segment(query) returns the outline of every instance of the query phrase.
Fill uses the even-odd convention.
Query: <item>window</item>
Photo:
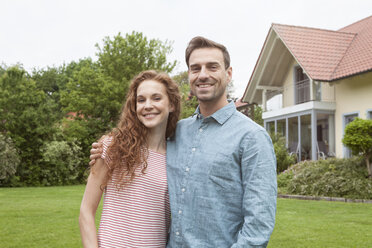
[[[347,125],[348,124],[354,120],[355,118],[359,116],[359,114],[357,113],[353,113],[345,115],[344,116],[344,131]],[[346,158],[350,158],[352,155],[351,150],[348,148],[344,146],[344,157]]]
[[[298,104],[302,103],[307,102],[310,100],[310,81],[307,75],[304,73],[302,68],[300,67],[296,67],[295,70],[295,103]]]
[[[372,119],[372,110],[368,110],[367,113],[367,119]]]

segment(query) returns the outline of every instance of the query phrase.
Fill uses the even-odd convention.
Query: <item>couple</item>
[[[119,124],[102,142],[102,154],[91,155],[91,165],[97,159],[91,169],[81,206],[79,222],[84,247],[197,247],[266,247],[274,226],[276,203],[276,161],[271,141],[265,130],[237,111],[233,102],[228,102],[226,95],[226,86],[231,81],[232,73],[229,54],[226,48],[222,45],[202,37],[195,37],[190,42],[186,50],[186,58],[190,87],[200,103],[194,115],[176,123],[180,112],[180,99],[177,86],[166,74],[150,71],[142,72],[132,82]],[[105,192],[100,226],[97,237],[94,221],[95,213],[103,192]]]

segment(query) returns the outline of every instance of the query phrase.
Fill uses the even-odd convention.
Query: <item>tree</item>
[[[5,136],[0,133],[0,185],[5,185],[10,182],[12,178],[15,174],[17,170],[17,168],[20,162],[20,158],[19,157],[18,152],[14,146],[13,142],[10,138]]]
[[[372,120],[366,120],[357,118],[346,126],[345,131],[344,137],[342,141],[344,145],[351,149],[352,153],[355,155],[359,154],[363,156],[366,162],[367,169],[369,178],[372,178],[372,169],[370,163],[370,159],[372,156]]]
[[[190,88],[188,80],[188,75],[187,71],[183,71],[185,72],[181,72],[173,77],[173,80],[179,85],[181,97],[181,103],[182,109],[180,118],[182,119],[190,116],[194,113],[197,106],[198,106],[198,102],[195,96],[193,96],[191,91]]]
[[[20,155],[21,162],[17,170],[16,175],[21,182],[30,185],[38,185],[41,179],[40,170],[37,163],[41,157],[41,153],[39,149],[45,141],[50,139],[55,129],[54,125],[55,121],[52,114],[53,110],[47,102],[46,97],[43,91],[38,89],[34,80],[32,80],[25,70],[17,66],[7,68],[5,73],[0,78],[0,132],[11,138]]]
[[[172,52],[171,44],[167,41],[163,42],[156,39],[152,39],[148,40],[142,33],[133,31],[131,34],[127,34],[123,38],[120,33],[112,38],[106,37],[103,41],[103,45],[101,48],[97,43],[96,46],[99,52],[96,54],[98,57],[98,63],[104,74],[108,75],[114,80],[119,82],[128,83],[135,75],[144,70],[152,69],[159,70],[169,73],[173,70],[177,62],[167,62],[167,55]]]

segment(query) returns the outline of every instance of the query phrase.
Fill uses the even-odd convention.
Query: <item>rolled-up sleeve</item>
[[[241,160],[242,182],[244,192],[243,197],[242,209],[244,217],[244,222],[242,227],[238,234],[238,238],[236,243],[232,245],[233,248],[244,247],[266,247],[269,241],[270,236],[274,228],[275,221],[277,190],[276,165],[275,154],[271,140],[265,130],[260,130],[247,136],[242,143],[241,150]]]

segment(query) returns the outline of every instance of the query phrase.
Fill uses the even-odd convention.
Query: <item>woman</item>
[[[180,112],[180,98],[177,84],[166,74],[153,71],[144,71],[134,78],[131,84],[125,104],[117,127],[106,136],[103,141],[103,148],[102,159],[98,159],[91,170],[81,205],[79,221],[82,240],[84,247],[165,247],[170,219],[169,201],[166,177],[166,139],[174,133]],[[95,225],[95,213],[104,191],[103,209],[98,234],[97,236]]]

